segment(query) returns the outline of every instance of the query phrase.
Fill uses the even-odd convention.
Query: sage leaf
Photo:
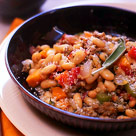
[[[119,42],[119,44],[117,48],[115,50],[106,60],[102,65],[102,67],[98,69],[97,70],[92,72],[92,76],[93,75],[98,72],[108,67],[114,63],[116,60],[117,62],[117,58],[118,60],[120,56],[125,52],[126,48],[124,39],[121,38]]]

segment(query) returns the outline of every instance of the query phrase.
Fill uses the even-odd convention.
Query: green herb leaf
[[[120,56],[124,53],[126,49],[125,43],[126,42],[122,39],[121,38],[118,46],[112,54],[108,57],[104,63],[103,63],[101,68],[91,73],[94,74],[108,67],[114,63],[117,59],[119,59]]]

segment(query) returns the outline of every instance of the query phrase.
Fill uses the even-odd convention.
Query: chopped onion
[[[85,64],[80,67],[80,71],[81,79],[84,79],[89,77],[91,73],[92,69],[92,62],[93,61],[89,60],[85,63],[83,63]]]

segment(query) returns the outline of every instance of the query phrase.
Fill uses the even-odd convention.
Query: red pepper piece
[[[128,53],[128,54],[131,58],[136,60],[136,47],[133,46],[129,52]]]
[[[73,85],[76,84],[77,80],[77,77],[80,72],[80,68],[78,67],[74,67],[76,68],[72,68],[71,71],[65,71],[62,73],[57,77],[56,78],[56,79],[61,86],[69,85]]]

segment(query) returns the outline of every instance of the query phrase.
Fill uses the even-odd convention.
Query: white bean
[[[61,53],[57,53],[53,58],[53,62],[58,65],[60,61],[62,58],[62,54]]]
[[[97,99],[93,99],[89,97],[86,96],[84,99],[84,102],[89,106],[93,106],[91,105],[95,104],[99,103]]]
[[[80,93],[76,93],[73,97],[74,100],[77,106],[77,107],[82,108],[82,101]]]
[[[61,67],[66,70],[70,70],[76,66],[73,62],[65,62],[61,64]]]
[[[106,91],[106,87],[104,86],[103,82],[98,82],[98,86],[101,90],[102,91]]]
[[[47,75],[53,72],[54,70],[55,72],[56,66],[55,64],[51,64],[47,66],[42,69],[41,72],[43,75]]]
[[[54,80],[49,80],[51,79],[47,80],[43,80],[40,85],[43,89],[44,89],[56,86],[57,84],[58,83]]]
[[[136,117],[136,113],[131,109],[126,109],[125,114],[129,117]]]
[[[100,68],[101,67],[101,63],[97,55],[95,54],[91,57],[93,57],[93,61],[95,66],[97,67],[95,68]]]
[[[98,77],[99,75],[99,73],[97,73],[93,75],[91,73],[89,77],[85,79],[88,84],[89,84],[93,83]],[[91,71],[95,71],[97,69],[95,68]]]
[[[102,52],[102,54],[101,52],[99,56],[102,61],[105,61],[107,57],[107,54],[104,52]]]
[[[63,53],[66,49],[67,48],[70,46],[67,44],[57,45],[57,44],[52,47],[55,49],[56,53]]]
[[[38,52],[36,52],[32,54],[32,59],[34,63],[37,63],[41,58],[41,54]]]
[[[106,69],[105,69],[101,71],[100,70],[100,74],[105,80],[109,80],[109,81],[114,79],[114,75],[110,70]]]
[[[104,48],[105,47],[105,43],[101,40],[97,38],[93,37],[92,36],[92,40],[93,44],[94,44],[98,47],[100,48]]]
[[[110,81],[105,80],[104,84],[108,91],[111,92],[116,90],[116,87],[114,83]]]
[[[74,57],[72,61],[74,63],[77,65],[81,63],[85,58],[85,52],[81,50],[80,50],[76,51],[76,53],[74,55]]]
[[[53,49],[49,49],[46,54],[48,56],[52,54],[53,55],[55,55],[56,51]]]

